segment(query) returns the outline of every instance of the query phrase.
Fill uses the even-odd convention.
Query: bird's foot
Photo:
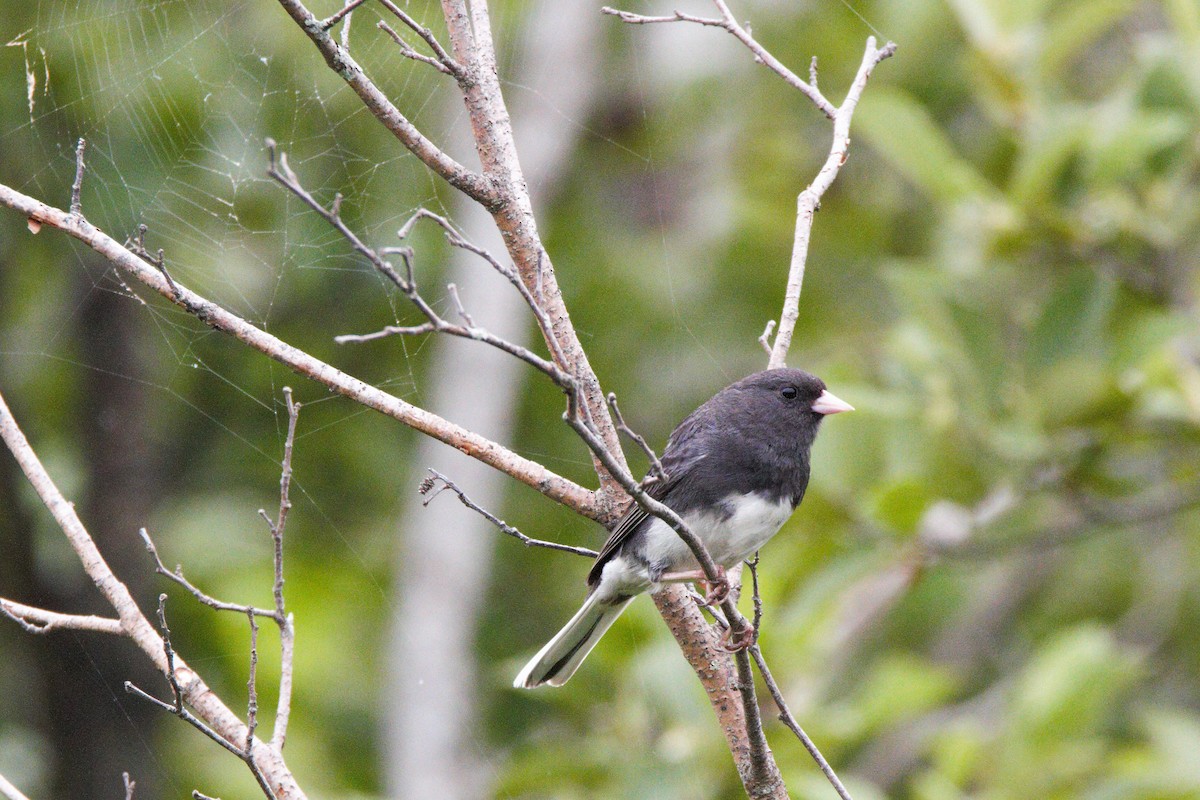
[[[716,606],[723,602],[729,595],[731,591],[731,586],[724,567],[720,565],[716,565],[717,576],[715,581],[711,581],[705,578],[700,581],[705,591],[705,604]]]
[[[727,629],[722,635],[718,645],[727,653],[738,653],[751,647],[757,642],[757,630],[747,621],[745,627],[735,634],[732,629]]]

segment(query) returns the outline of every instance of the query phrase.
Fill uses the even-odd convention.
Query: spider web
[[[267,137],[275,140],[306,188],[327,205],[341,192],[343,215],[363,240],[375,246],[396,245],[395,231],[422,205],[449,216],[429,171],[386,132],[339,79],[276,3],[197,3],[181,0],[21,4],[0,0],[0,103],[0,155],[5,183],[61,209],[68,207],[78,139],[87,140],[81,204],[88,221],[117,240],[135,236],[143,224],[147,251],[162,249],[171,278],[256,325],[294,342],[287,328],[307,299],[320,301],[319,344],[295,342],[339,366],[351,348],[337,350],[331,337],[410,320],[410,309],[334,230],[267,176]],[[154,368],[148,380],[137,367],[117,377],[148,386],[155,402],[166,402],[182,425],[210,427],[223,448],[276,471],[287,418],[281,406],[281,387],[292,382],[305,405],[325,408],[308,416],[300,440],[366,411],[289,376],[275,364],[248,377],[219,354],[234,346],[79,246],[48,230],[36,240],[12,224],[0,230],[2,255],[19,242],[54,249],[54,273],[46,283],[58,291],[71,281],[129,304],[123,314],[148,317]],[[349,34],[355,58],[436,141],[464,119],[444,76],[401,57],[395,44],[373,26],[379,15],[364,8],[353,15]],[[110,370],[80,357],[74,335],[84,301],[61,294],[31,302],[16,298],[21,320],[0,321],[0,359],[19,387],[51,371]],[[292,494],[338,543],[336,560],[349,562],[374,606],[386,605],[377,561],[307,484],[314,477],[295,477]],[[393,340],[388,357],[351,371],[401,397],[420,394],[412,357],[425,343]],[[223,541],[230,557],[263,558],[267,536],[255,530],[255,547]],[[439,242],[430,235],[421,264],[426,284],[436,286]],[[166,558],[182,561],[193,577],[203,573],[203,559],[178,551]],[[174,780],[149,743],[143,743],[160,781]],[[238,413],[215,414],[208,400],[225,396]],[[417,20],[436,22],[437,8],[408,7]],[[240,529],[252,528],[254,507],[238,508]],[[254,432],[266,424],[276,429],[278,448]],[[313,13],[333,13],[341,3],[312,2]],[[111,699],[122,710],[134,703],[116,689]],[[221,656],[243,662],[245,646]],[[269,497],[272,487],[266,483],[252,488]],[[206,657],[194,652],[191,660],[203,669]],[[89,659],[88,642],[76,636]]]
[[[261,327],[271,327],[276,298],[305,272],[338,272],[346,284],[379,281],[327,226],[266,176],[266,138],[275,138],[308,189],[328,204],[336,191],[346,195],[345,212],[367,241],[392,244],[395,230],[420,204],[442,210],[427,170],[394,141],[389,142],[355,96],[324,65],[304,37],[276,6],[255,2],[208,5],[169,0],[165,2],[81,3],[42,2],[33,6],[33,26],[9,36],[3,92],[28,94],[26,117],[11,115],[0,124],[0,140],[10,150],[33,154],[5,181],[54,205],[66,207],[77,138],[87,139],[83,202],[87,219],[115,238],[134,235],[139,225],[147,225],[146,248],[152,253],[162,247],[171,277]],[[364,8],[351,32],[356,57],[373,73],[396,77],[395,85],[383,85],[404,107],[433,118],[434,136],[451,121],[438,120],[436,73],[414,67],[368,23]],[[175,336],[192,326],[153,302],[146,306],[180,358],[186,357]],[[95,282],[98,290],[125,291],[107,275]]]

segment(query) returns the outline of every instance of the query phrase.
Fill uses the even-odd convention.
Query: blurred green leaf
[[[926,111],[910,95],[891,87],[876,85],[860,105],[854,120],[855,127],[870,144],[899,171],[934,199],[943,203],[961,202],[971,198],[992,197],[996,192],[979,173],[956,153],[953,146]]]

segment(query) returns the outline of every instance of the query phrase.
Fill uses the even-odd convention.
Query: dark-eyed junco
[[[650,485],[646,492],[677,512],[705,545],[713,560],[724,568],[732,568],[755,552],[779,530],[804,497],[810,474],[810,453],[820,422],[826,415],[852,410],[852,406],[830,393],[820,379],[802,370],[784,368],[758,372],[723,389],[688,416],[672,433],[660,461],[668,477]],[[635,504],[614,528],[587,577],[589,594],[582,607],[518,674],[513,686],[531,688],[545,684],[557,686],[566,682],[634,596],[671,580],[696,580],[698,564],[689,548],[673,529]]]

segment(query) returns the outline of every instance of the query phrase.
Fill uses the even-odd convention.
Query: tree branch
[[[672,15],[654,17],[641,15],[606,7],[601,9],[602,13],[616,16],[624,22],[632,24],[645,24],[679,22],[686,22],[724,29],[740,41],[754,53],[756,62],[763,64],[783,78],[787,83],[803,93],[830,119],[835,119],[837,111],[817,88],[815,78],[810,82],[806,82],[785,66],[759,43],[735,18],[724,0],[713,0],[721,16],[719,19],[699,17],[675,11]]]
[[[20,626],[25,632],[33,634],[45,634],[60,630],[71,630],[88,631],[119,635],[124,635],[120,620],[92,615],[65,614],[22,604],[5,598],[0,598],[0,612]]]
[[[7,800],[29,800],[29,798],[18,789],[2,775],[0,775],[0,796]]]
[[[422,481],[418,488],[419,493],[425,497],[421,505],[428,506],[443,490],[449,490],[456,495],[463,505],[481,515],[505,534],[513,537],[530,547],[541,547],[593,558],[598,556],[599,552],[586,548],[573,546],[531,538],[472,501],[455,482],[436,470],[429,468],[431,476]]]
[[[170,645],[154,628],[138,607],[127,587],[116,578],[76,513],[73,505],[62,495],[18,426],[0,393],[0,437],[6,444],[43,503],[53,516],[79,558],[86,573],[117,614],[122,630],[172,683],[177,692],[177,706],[226,744],[245,740],[246,726],[209,688],[195,671],[170,651]],[[278,749],[258,743],[252,754],[245,758],[266,785],[271,797],[301,798],[305,796],[284,761]],[[181,705],[185,702],[196,711],[194,715]],[[176,706],[167,706],[175,713]]]
[[[99,229],[0,183],[0,202],[33,220],[59,229],[86,244],[118,268],[215,329],[231,335],[263,354],[353,400],[387,415],[492,466],[589,518],[605,521],[607,515],[593,493],[500,445],[353,377],[266,332],[178,283],[172,288],[160,272]]]
[[[797,217],[791,261],[783,306],[769,362],[769,368],[784,367],[799,313],[799,302],[814,217],[823,195],[835,179],[846,160],[850,143],[850,121],[874,66],[895,53],[896,45],[890,42],[880,49],[876,49],[874,37],[869,37],[862,61],[855,79],[834,116],[834,131],[829,155],[814,181],[799,194],[797,201]]]
[[[331,69],[342,78],[361,99],[368,109],[404,146],[438,175],[482,204],[493,205],[498,199],[494,189],[486,178],[468,169],[449,156],[416,128],[366,75],[356,61],[329,33],[322,20],[318,19],[298,0],[279,0],[280,4],[315,45]]]

